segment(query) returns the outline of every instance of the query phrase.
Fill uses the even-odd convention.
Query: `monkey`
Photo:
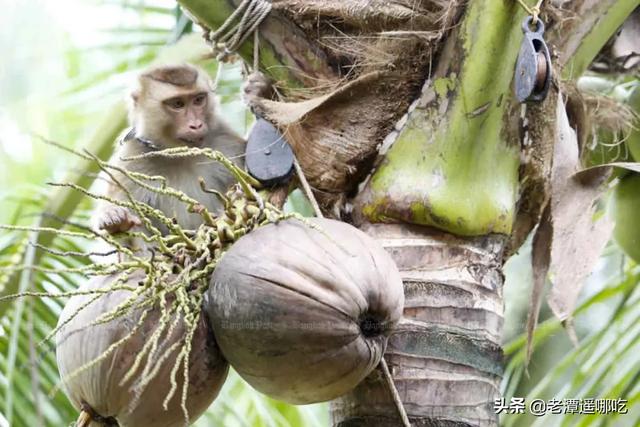
[[[221,118],[215,101],[213,83],[204,71],[190,64],[153,67],[141,73],[130,96],[129,117],[131,129],[119,142],[111,162],[126,170],[166,178],[167,185],[183,192],[190,197],[197,200],[212,213],[219,214],[223,204],[214,195],[203,192],[198,179],[203,178],[207,187],[223,192],[227,190],[234,181],[232,175],[220,164],[203,156],[195,156],[177,159],[157,157],[126,161],[125,158],[174,147],[210,148],[221,152],[242,169],[246,141],[232,130]],[[160,211],[186,229],[196,229],[202,222],[202,217],[196,213],[190,213],[184,204],[173,197],[157,193],[141,187],[119,173],[117,179],[136,201],[143,202]],[[104,202],[98,207],[94,216],[94,223],[97,228],[111,234],[128,231],[142,224],[140,219],[127,208]],[[127,201],[127,194],[122,188],[111,180],[106,195],[112,199]],[[160,224],[155,224],[164,234],[168,231]]]

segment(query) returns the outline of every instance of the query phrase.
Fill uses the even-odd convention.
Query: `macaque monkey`
[[[216,108],[213,84],[205,72],[191,65],[154,67],[141,74],[131,95],[130,114],[131,131],[120,141],[111,162],[127,170],[165,177],[169,186],[179,190],[198,201],[212,213],[217,214],[221,209],[221,203],[214,195],[203,192],[198,179],[203,178],[207,187],[223,192],[235,181],[224,167],[212,160],[201,156],[176,159],[158,157],[127,161],[121,159],[173,147],[185,147],[210,148],[221,152],[240,167],[244,166],[245,141],[223,122]],[[172,197],[159,194],[140,187],[119,173],[116,178],[131,194],[134,199],[158,209],[186,229],[196,229],[203,221],[200,215],[188,212],[185,204]],[[96,210],[95,221],[97,228],[112,233],[127,231],[142,224],[140,219],[128,209],[105,202]],[[127,201],[125,192],[111,181],[106,195],[118,200]],[[152,185],[159,185],[154,182],[148,182]]]

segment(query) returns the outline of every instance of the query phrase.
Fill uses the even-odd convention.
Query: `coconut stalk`
[[[512,250],[538,221],[546,196],[553,141],[555,93],[543,104],[527,109],[533,136],[534,161],[520,165],[520,106],[514,102],[511,88],[524,11],[515,1],[481,0],[470,2],[421,1],[417,2],[274,0],[272,13],[261,27],[260,68],[285,88],[285,101],[300,100],[294,89],[316,86],[320,79],[330,95],[302,113],[296,104],[297,120],[282,120],[291,105],[264,109],[265,115],[288,130],[288,137],[312,186],[322,191],[325,211],[338,211],[341,202],[367,175],[371,175],[354,201],[357,222],[391,252],[403,276],[406,297],[405,322],[391,338],[386,357],[413,425],[497,425],[492,401],[499,396],[499,384],[502,374],[502,266],[510,243]],[[549,0],[544,4],[542,17],[549,25],[548,44],[556,48],[556,75],[577,78],[638,2],[627,0],[557,2]],[[400,424],[392,400],[379,375],[373,374],[355,390],[332,404],[333,424],[340,426],[388,426]],[[215,31],[240,1],[178,0],[198,21]],[[240,48],[240,54],[251,64],[251,43]],[[347,80],[352,83],[348,91],[334,91]],[[361,47],[360,51],[347,51],[351,45]],[[385,140],[380,154],[376,148]]]

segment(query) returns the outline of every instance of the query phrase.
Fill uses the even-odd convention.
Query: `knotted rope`
[[[233,54],[259,26],[267,16],[272,8],[271,2],[267,0],[244,0],[238,7],[216,31],[205,33],[205,37],[211,45],[216,57],[220,61],[225,61],[229,55]]]

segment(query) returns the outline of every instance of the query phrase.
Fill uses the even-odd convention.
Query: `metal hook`
[[[552,72],[550,54],[546,43],[543,37],[545,27],[543,22],[539,18],[535,26],[535,30],[531,30],[533,16],[527,16],[522,23],[522,27],[524,35],[517,61],[515,78],[514,78],[516,97],[521,102],[542,102],[546,97],[550,84]]]

